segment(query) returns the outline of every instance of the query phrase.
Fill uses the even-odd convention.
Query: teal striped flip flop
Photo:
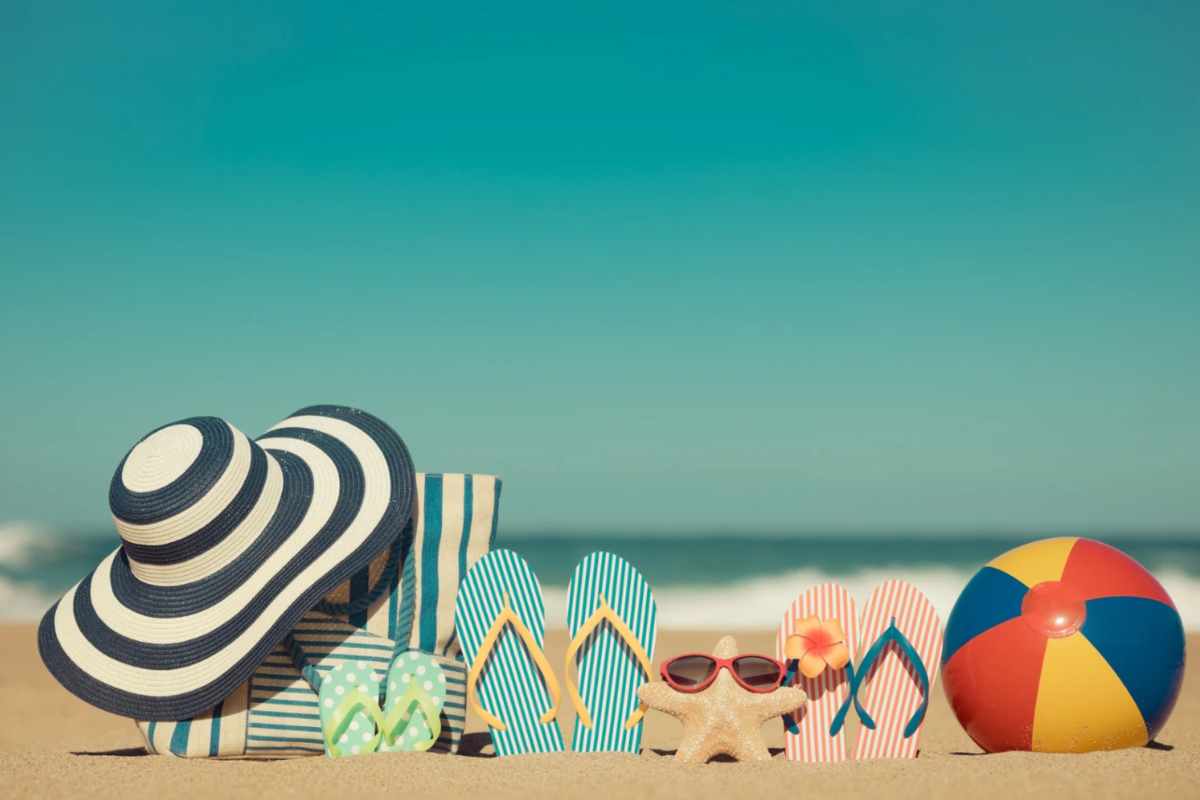
[[[612,751],[638,753],[641,745],[644,709],[637,696],[638,688],[652,677],[652,663],[656,634],[656,605],[647,582],[633,566],[618,556],[605,552],[595,552],[584,558],[573,572],[568,589],[567,623],[572,639],[566,655],[565,684],[577,712],[572,739],[572,750],[579,752]],[[579,682],[577,690],[571,679],[573,666],[578,668]]]
[[[555,719],[559,700],[559,686],[543,651],[545,609],[539,582],[527,563],[513,551],[495,550],[480,558],[464,577],[455,602],[455,629],[469,667],[466,687],[469,706],[487,722],[497,756],[563,751],[564,747],[561,731]]]

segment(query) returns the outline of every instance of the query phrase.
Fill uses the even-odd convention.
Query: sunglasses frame
[[[705,690],[715,681],[722,669],[727,670],[740,687],[750,692],[766,694],[775,691],[782,683],[786,675],[786,666],[775,658],[759,654],[742,654],[728,659],[718,658],[709,653],[684,653],[665,660],[660,666],[660,676],[673,690],[684,693],[697,693]],[[668,668],[670,664],[685,658],[702,658],[714,663],[713,671],[702,681],[692,686],[684,686],[677,683],[669,674]],[[759,687],[749,685],[738,674],[734,668],[735,662],[748,658],[760,659],[774,664],[779,672],[773,684]]]

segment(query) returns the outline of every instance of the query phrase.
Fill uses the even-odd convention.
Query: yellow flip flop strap
[[[593,727],[593,721],[571,676],[571,667],[576,653],[596,628],[606,619],[630,649],[648,677],[652,677],[652,666],[649,658],[638,640],[626,623],[611,607],[603,596],[599,595],[599,607],[579,629],[569,645],[566,655],[564,678],[571,699],[581,724],[590,729]],[[634,727],[644,715],[646,708],[645,704],[639,704],[630,715],[624,724],[624,729],[628,730]]]
[[[509,594],[504,592],[502,608],[481,643],[467,678],[468,704],[488,725],[498,731],[506,731],[507,726],[478,703],[476,686],[489,656],[505,626],[509,623],[525,644],[533,661],[541,672],[551,696],[552,704],[539,720],[545,725],[556,717],[561,698],[559,686],[548,661],[532,633],[509,603]]]
[[[393,707],[392,713],[385,718],[385,738],[389,745],[393,745],[402,735],[418,712],[422,714],[430,731],[428,738],[411,743],[414,750],[423,751],[433,746],[441,736],[441,714],[428,693],[418,685],[416,680],[409,682],[405,691]]]
[[[374,752],[383,738],[385,723],[383,714],[375,698],[367,696],[360,692],[350,692],[337,706],[329,718],[329,726],[322,725],[325,741],[329,754],[333,757],[342,757],[346,754],[337,746],[337,742],[346,731],[359,713],[366,714],[376,728],[376,733],[365,746],[366,752]]]

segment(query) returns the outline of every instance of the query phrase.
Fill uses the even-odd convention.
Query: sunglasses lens
[[[692,687],[700,684],[710,676],[715,666],[713,659],[705,656],[684,656],[672,660],[666,664],[666,672],[672,682],[681,687]]]
[[[779,665],[774,661],[758,656],[746,656],[735,659],[733,666],[736,674],[745,685],[752,688],[770,689],[779,683],[782,676]]]

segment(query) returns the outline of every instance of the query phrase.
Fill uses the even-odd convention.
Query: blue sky
[[[1200,261],[1199,9],[1193,4],[1014,3],[988,10],[947,3],[456,4],[448,9],[299,4],[285,15],[239,3],[198,3],[190,13],[139,3],[17,3],[0,14],[0,231],[4,457],[0,462],[0,517],[103,530],[111,470],[136,438],[164,422],[197,414],[221,415],[251,434],[314,401],[356,404],[388,420],[407,439],[419,469],[493,471],[506,478],[502,525],[508,531],[1199,531]]]

